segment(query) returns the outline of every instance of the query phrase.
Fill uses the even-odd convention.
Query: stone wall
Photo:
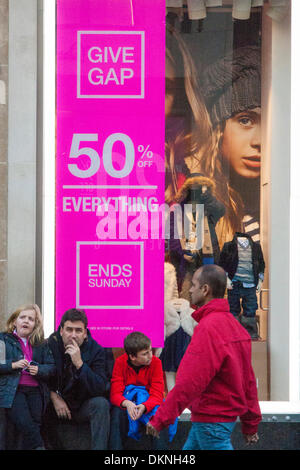
[[[7,220],[7,205],[8,183],[8,30],[8,0],[0,0],[0,329],[2,330],[5,324],[7,308]]]
[[[37,0],[0,0],[0,331],[4,328],[6,320],[13,310],[21,304],[35,302],[35,271],[36,255],[35,251],[36,229],[36,144],[37,70]]]

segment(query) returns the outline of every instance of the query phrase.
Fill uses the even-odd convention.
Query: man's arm
[[[177,374],[175,387],[169,393],[164,403],[160,406],[155,415],[151,420],[151,425],[158,431],[173,423],[182,412],[186,408],[197,398],[199,398],[208,385],[218,372],[221,366],[223,358],[223,353],[220,348],[217,352],[214,346],[213,336],[204,326],[200,329],[196,327],[193,337],[180,364]]]
[[[77,377],[80,382],[84,385],[90,396],[103,396],[107,389],[108,379],[106,375],[105,364],[105,355],[104,350],[99,344],[99,347],[95,353],[90,364],[84,363],[77,369]]]
[[[240,416],[240,418],[242,425],[242,432],[244,435],[247,442],[256,434],[258,429],[258,425],[262,418],[258,400],[257,391],[256,381],[254,373],[251,364],[249,364],[250,368],[250,374],[248,383],[248,387],[246,391],[246,397],[248,406],[248,410],[245,414]]]
[[[50,393],[50,397],[54,408],[58,417],[62,419],[67,419],[71,420],[71,412],[68,406],[65,401],[57,392],[51,391]]]

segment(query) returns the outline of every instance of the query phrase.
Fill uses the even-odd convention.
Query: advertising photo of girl
[[[184,42],[177,31],[168,25],[166,33],[166,93],[165,104],[166,126],[166,182],[165,203],[172,203],[180,187],[189,175],[200,170],[201,155],[212,152],[212,131],[209,117],[199,85],[198,75],[191,56]]]
[[[192,58],[183,40],[177,32],[169,25],[166,36],[166,116],[166,182],[165,201],[172,207],[175,202],[183,207],[187,204],[203,204],[207,227],[206,233],[203,245],[209,246],[209,256],[205,258],[211,262],[217,262],[219,254],[219,246],[215,231],[215,225],[225,211],[224,205],[215,198],[215,185],[213,179],[201,172],[202,160],[206,160],[213,151],[213,137],[210,119],[200,88],[198,77]],[[203,262],[203,257],[200,248],[191,249],[193,245],[197,246],[195,238],[191,232],[191,238],[180,241],[172,238],[172,231],[169,244],[170,261],[176,268],[180,296],[189,299],[189,292],[190,284],[193,273]]]
[[[217,198],[226,206],[226,214],[218,223],[216,229],[221,249],[225,241],[230,241],[233,237],[235,232],[246,232],[252,237],[253,241],[259,241],[260,180],[261,154],[261,72],[260,49],[256,46],[246,46],[237,49],[206,67],[201,78],[201,84],[212,122],[215,144],[214,150],[202,159],[202,171],[215,181]]]

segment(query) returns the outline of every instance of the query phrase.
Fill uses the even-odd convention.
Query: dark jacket
[[[11,408],[17,389],[21,375],[21,369],[12,369],[12,363],[23,359],[23,353],[19,341],[13,334],[7,333],[0,333],[0,347],[1,351],[0,360],[0,408]],[[51,352],[48,347],[46,342],[40,345],[32,347],[33,355],[33,361],[38,362],[38,374],[34,377],[38,380],[40,389],[43,399],[43,407],[45,410],[49,397],[49,391],[46,381],[55,374],[55,369],[54,360]]]
[[[193,313],[193,318],[200,323],[196,327],[190,344],[182,360],[177,373],[175,386],[150,422],[159,431],[173,422],[182,412],[186,408],[191,409],[191,421],[205,423],[234,422],[239,415],[242,425],[242,433],[247,434],[253,434],[257,431],[261,416],[257,393],[256,381],[251,363],[251,337],[230,312],[228,301],[224,299],[213,299]]]
[[[107,396],[109,391],[110,383],[108,377],[105,354],[104,350],[93,338],[88,330],[88,336],[80,348],[83,363],[82,367],[77,371],[73,366],[73,381],[68,392],[72,394],[72,400],[73,402],[71,407],[75,408],[80,407],[83,402],[90,398],[100,396]],[[63,380],[65,353],[64,347],[59,330],[49,337],[48,342],[50,348],[53,354],[57,370],[56,377],[50,382],[50,390],[58,392],[65,400],[69,407],[68,397],[63,389]]]
[[[265,264],[261,247],[258,242],[253,242],[251,236],[245,233],[236,232],[232,241],[225,243],[221,252],[220,257],[219,265],[227,272],[229,278],[232,280],[236,272],[238,265],[238,253],[237,238],[242,236],[249,239],[252,250],[252,259],[254,280],[256,287],[259,279],[259,273],[264,273]]]

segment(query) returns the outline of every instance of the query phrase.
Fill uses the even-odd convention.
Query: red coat
[[[251,337],[229,311],[228,301],[224,299],[214,299],[193,313],[194,319],[199,322],[194,331],[193,337],[181,362],[177,373],[175,386],[168,395],[166,400],[158,410],[150,423],[159,431],[171,423],[188,407],[191,411],[191,421],[196,422],[234,422],[239,415],[242,423],[242,430],[244,434],[253,434],[257,432],[258,424],[261,420],[261,414],[258,401],[256,382],[251,363]]]
[[[126,399],[123,395],[124,390],[127,385],[145,386],[149,394],[149,398],[144,404],[146,407],[146,412],[150,412],[156,405],[161,405],[164,397],[164,382],[162,366],[160,359],[153,355],[150,365],[148,366],[141,367],[137,374],[135,371],[128,363],[128,357],[126,353],[116,359],[114,366],[112,375],[110,399],[112,404],[121,407],[121,403]]]

